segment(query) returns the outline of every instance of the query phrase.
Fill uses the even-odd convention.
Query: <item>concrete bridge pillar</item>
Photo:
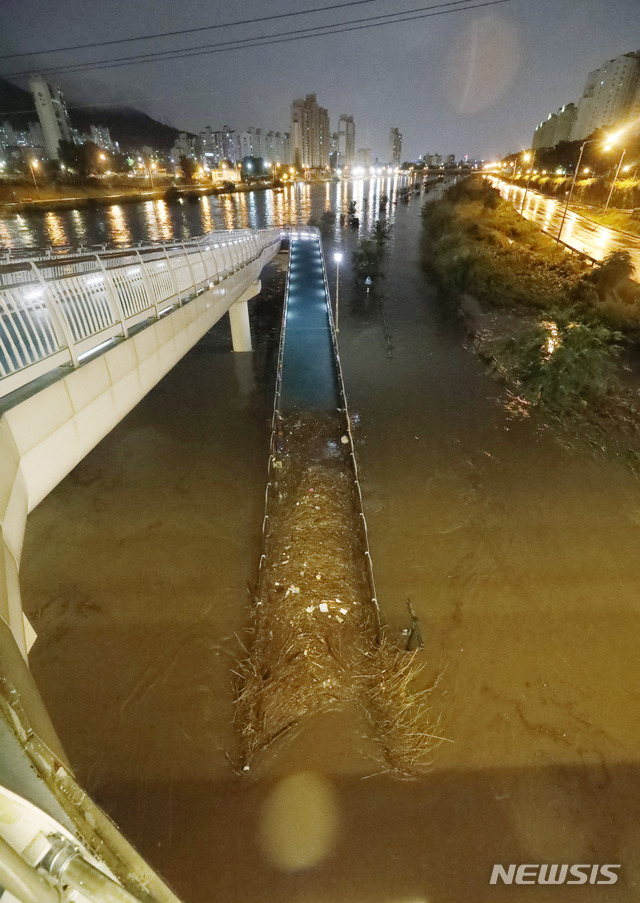
[[[261,282],[258,280],[248,287],[236,302],[229,309],[229,314],[231,329],[233,352],[252,352],[252,347],[248,306],[248,301],[257,295],[261,290]]]

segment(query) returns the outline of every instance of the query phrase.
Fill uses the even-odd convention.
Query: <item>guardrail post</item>
[[[194,295],[197,296],[197,285],[195,279],[188,252],[186,248],[186,244],[184,242],[180,244],[184,251],[186,260],[194,290]]]
[[[45,304],[59,345],[68,348],[74,368],[79,367],[79,360],[75,347],[75,343],[70,328],[62,315],[58,313],[55,302],[50,292],[46,281],[36,266],[34,261],[30,259],[29,263],[44,293]]]
[[[204,277],[208,284],[207,267],[202,249],[201,243],[201,239],[197,241],[198,250],[202,261]]]
[[[171,284],[175,295],[177,297],[179,306],[182,306],[182,299],[180,291],[179,292],[177,281],[175,277],[175,273],[166,247],[163,247],[164,252],[167,263]]]
[[[139,250],[135,249],[135,253],[138,259],[140,265],[143,282],[149,303],[150,302],[149,306],[154,306],[157,320],[160,316],[156,295],[150,282],[141,256]]]
[[[125,319],[124,311],[122,307],[112,280],[108,271],[98,254],[94,254],[96,260],[103,274],[107,299],[113,317],[121,322],[124,338],[128,337],[128,330]]]

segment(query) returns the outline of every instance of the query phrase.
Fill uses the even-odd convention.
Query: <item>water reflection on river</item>
[[[392,201],[396,199],[398,187],[406,184],[406,177],[352,181],[319,185],[301,182],[276,190],[242,192],[213,196],[193,195],[170,201],[154,200],[98,206],[91,205],[75,210],[44,211],[37,209],[0,218],[0,247],[14,248],[76,245],[81,244],[119,246],[145,241],[186,240],[213,229],[258,228],[268,225],[306,224],[312,214],[318,215],[324,210],[346,210],[350,200],[355,199],[362,229],[370,228],[379,214],[380,197],[386,194]]]
[[[405,598],[412,598],[426,642],[424,684],[443,672],[433,702],[444,737],[431,773],[413,782],[395,782],[367,760],[366,726],[357,712],[327,714],[273,747],[250,775],[234,775],[225,754],[234,750],[230,674],[247,619],[249,581],[257,560],[278,318],[277,304],[263,300],[253,309],[257,352],[231,356],[226,324],[215,328],[29,517],[22,575],[25,604],[40,636],[31,657],[35,674],[79,777],[188,903],[490,903],[526,898],[535,901],[635,901],[640,880],[640,759],[639,484],[621,466],[562,449],[542,426],[507,419],[498,389],[467,349],[460,321],[420,268],[419,206],[397,207],[386,279],[377,294],[363,295],[343,263],[340,342],[356,435],[378,592],[384,616],[395,627],[406,623]],[[216,225],[251,224],[270,203],[275,216],[303,221],[355,198],[368,224],[379,214],[378,185],[296,188],[298,209],[287,195],[220,198]],[[493,863],[622,863],[617,886],[500,888],[488,885]],[[357,234],[336,222],[325,251],[340,243],[348,258]],[[167,212],[175,229],[185,229],[182,206]],[[330,281],[335,277],[331,253],[326,253]]]

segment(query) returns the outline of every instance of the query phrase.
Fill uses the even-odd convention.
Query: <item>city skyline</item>
[[[541,113],[579,100],[587,73],[640,45],[640,27],[633,0],[615,0],[605,6],[595,0],[574,0],[570,3],[542,0],[534,8],[522,0],[510,2],[360,31],[184,59],[45,76],[60,84],[72,107],[77,103],[130,104],[180,129],[199,132],[208,124],[265,122],[272,128],[288,131],[292,99],[315,93],[329,113],[332,132],[337,131],[338,117],[346,109],[358,125],[358,147],[371,147],[376,157],[385,158],[390,126],[397,121],[403,134],[403,158],[414,159],[428,151],[489,158],[530,145],[532,124],[540,121]],[[49,21],[43,0],[9,1],[0,46],[2,55],[94,42],[96,33],[104,41],[263,16],[266,10],[254,0],[239,2],[232,13],[221,8],[204,11],[192,0],[185,0],[178,15],[173,4],[141,1],[133,11],[121,0],[92,13],[91,22],[81,15],[79,0],[61,0],[54,21]],[[209,35],[213,43],[224,37],[257,36],[390,13],[385,0],[371,0],[370,4],[233,29],[180,37],[178,47],[198,46]],[[34,75],[52,66],[175,48],[166,38],[138,44],[131,43],[51,55],[1,59],[0,73],[9,78],[29,65]],[[268,12],[279,16],[298,9],[283,0]],[[417,3],[394,3],[394,14],[418,9]],[[25,88],[29,78],[12,78]]]

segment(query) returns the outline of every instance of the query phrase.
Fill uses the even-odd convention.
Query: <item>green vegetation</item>
[[[493,349],[493,359],[496,367],[514,387],[523,400],[554,415],[576,415],[619,388],[615,360],[621,349],[621,334],[602,324],[582,322],[566,310],[551,312],[548,319],[529,324],[522,332],[497,341]]]
[[[533,224],[525,220],[481,177],[472,177],[452,187],[441,200],[424,205],[424,263],[451,294],[469,294],[506,314],[481,315],[482,328],[475,330],[475,349],[506,384],[510,408],[521,413],[539,410],[564,443],[618,455],[636,470],[640,469],[640,437],[639,422],[632,393],[622,387],[619,358],[623,341],[622,328],[635,338],[640,324],[640,286],[631,280],[633,268],[628,252],[614,252],[593,270],[579,256],[571,256]]]
[[[357,284],[362,284],[367,276],[374,280],[383,277],[383,264],[387,246],[390,236],[390,228],[386,222],[377,219],[373,231],[369,237],[360,239],[357,247],[352,256],[352,264],[354,276]]]
[[[574,308],[579,312],[597,317],[615,328],[631,329],[640,327],[640,286],[627,277],[613,282],[608,279],[608,262],[593,270],[578,255],[572,255],[531,222],[520,217],[513,207],[501,199],[498,192],[479,176],[474,176],[450,188],[442,199],[425,204],[423,213],[425,262],[445,288],[454,293],[471,293],[481,301],[504,308],[532,307],[544,310]]]

